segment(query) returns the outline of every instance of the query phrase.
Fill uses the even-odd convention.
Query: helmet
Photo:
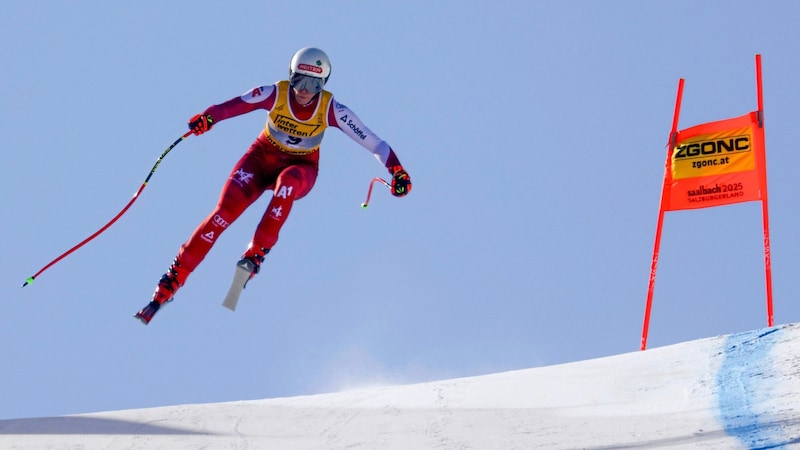
[[[294,55],[291,60],[289,68],[289,75],[290,77],[297,73],[317,78],[323,78],[325,83],[330,76],[331,70],[331,66],[330,61],[325,53],[321,49],[310,47],[298,50]]]

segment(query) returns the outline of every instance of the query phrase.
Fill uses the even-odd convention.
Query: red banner
[[[660,207],[657,223],[644,318],[640,350],[646,350],[665,211],[696,209],[760,200],[762,207],[764,254],[767,307],[767,325],[771,328],[774,324],[771,272],[771,251],[769,228],[765,141],[764,136],[761,55],[756,55],[756,66],[757,110],[743,116],[699,125],[678,132],[678,125],[684,82],[683,78],[679,80],[676,101],[665,166]]]
[[[743,116],[699,125],[678,132],[674,147],[670,151],[668,166],[665,175],[665,188],[664,211],[692,209],[725,205],[735,203],[761,200],[766,178],[765,166],[764,133],[758,122],[758,112],[753,112]]]

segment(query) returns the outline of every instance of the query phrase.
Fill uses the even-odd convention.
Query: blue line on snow
[[[737,438],[749,449],[773,449],[782,448],[780,426],[773,419],[769,411],[760,410],[768,399],[770,390],[775,380],[770,353],[777,341],[780,328],[771,328],[730,335],[724,345],[724,360],[717,376],[720,418],[727,434]]]

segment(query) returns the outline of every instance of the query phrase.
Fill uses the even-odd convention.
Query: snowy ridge
[[[791,324],[581,362],[467,378],[301,397],[142,409],[61,417],[0,421],[0,448],[124,448],[128,449],[265,448],[293,449],[376,448],[414,449],[607,448],[792,448],[800,442],[800,325]]]

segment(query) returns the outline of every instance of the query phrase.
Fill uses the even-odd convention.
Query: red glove
[[[200,135],[208,131],[212,128],[213,123],[213,119],[210,114],[198,114],[193,117],[189,120],[188,125],[190,129],[194,135]]]
[[[394,166],[392,169],[392,174],[391,191],[393,196],[402,197],[408,194],[412,187],[411,179],[407,172],[400,166]]]

